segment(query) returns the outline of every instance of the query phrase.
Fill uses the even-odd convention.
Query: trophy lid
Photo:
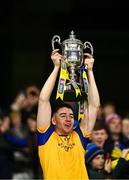
[[[78,39],[74,38],[76,37],[73,30],[72,30],[69,36],[69,39],[64,40],[62,43],[62,45],[69,43],[70,44],[78,44],[83,45],[83,42]]]

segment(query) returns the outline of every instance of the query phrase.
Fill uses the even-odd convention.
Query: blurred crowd
[[[12,103],[9,108],[5,110],[1,108],[0,117],[0,179],[38,179],[42,178],[42,174],[38,157],[38,151],[36,135],[36,122],[37,108],[39,95],[40,91],[38,87],[34,85],[33,85],[26,87],[23,91],[19,92]]]
[[[7,111],[1,108],[0,113],[0,179],[41,179],[43,178],[38,156],[38,151],[36,133],[36,120],[38,101],[40,90],[36,85],[32,85],[27,87],[22,91],[18,93],[14,100],[11,104]],[[112,102],[108,102],[101,105],[97,116],[97,120],[93,130],[91,134],[91,143],[88,144],[86,154],[86,164],[88,171],[90,179],[129,179],[129,118],[129,114],[125,114],[123,118],[117,111],[115,106]]]
[[[91,142],[87,147],[86,160],[86,164],[87,166],[90,179],[129,179],[129,114],[125,114],[124,117],[119,114],[118,114],[117,110],[115,106],[112,102],[107,102],[100,107],[95,125],[93,130],[91,134]]]

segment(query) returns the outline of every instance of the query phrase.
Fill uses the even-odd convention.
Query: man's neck
[[[55,130],[58,135],[61,136],[70,136],[71,134],[71,132],[68,133],[62,132],[57,129]]]

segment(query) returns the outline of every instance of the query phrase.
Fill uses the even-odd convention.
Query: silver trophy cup
[[[53,36],[52,41],[52,48],[54,51],[55,47],[55,43],[59,43],[57,44],[60,45],[62,53],[61,53],[63,57],[62,63],[62,67],[66,68],[68,73],[69,79],[70,80],[67,80],[65,85],[64,90],[65,95],[64,100],[70,100],[74,101],[84,97],[88,92],[88,81],[83,82],[84,80],[81,75],[81,70],[83,65],[84,55],[84,51],[85,49],[89,49],[90,50],[90,54],[93,55],[93,47],[90,42],[87,41],[84,43],[78,39],[76,39],[73,31],[72,30],[69,36],[69,39],[64,40],[61,44],[61,38],[57,35]],[[81,95],[77,98],[75,94],[75,93],[78,88],[80,89],[81,93]]]

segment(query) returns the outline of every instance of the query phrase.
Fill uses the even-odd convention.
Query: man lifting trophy
[[[53,50],[51,54],[51,58],[54,66],[52,71],[43,86],[40,93],[39,99],[37,119],[37,128],[38,150],[39,157],[41,165],[43,171],[44,179],[72,179],[81,180],[88,179],[87,167],[85,165],[85,158],[87,147],[87,145],[90,141],[90,135],[95,124],[96,118],[100,103],[100,99],[93,72],[94,59],[92,55],[93,51],[92,45],[88,42],[83,43],[79,40],[74,38],[76,37],[72,31],[69,38],[61,43],[60,42],[60,36],[54,36],[52,40],[52,44]],[[72,102],[80,102],[79,97],[83,97],[83,91],[86,95],[88,91],[88,97],[81,100],[88,101],[87,105],[84,109],[83,113],[79,110],[80,113],[78,118],[76,120],[74,109],[70,104]],[[52,111],[52,107],[50,101],[51,96],[56,83],[59,72],[60,74],[57,92],[57,97],[64,101],[59,103],[54,107],[54,111]],[[60,53],[56,46],[56,42],[61,45],[62,53]],[[86,47],[90,49],[91,53],[82,53]],[[76,96],[71,98],[69,94],[70,92]],[[85,66],[87,69],[87,74],[86,76]],[[66,101],[71,101],[70,103],[66,103]],[[64,95],[68,96],[68,100]]]
[[[53,36],[52,41],[52,48],[54,51],[55,47],[55,43],[57,43],[60,45],[62,52],[63,59],[61,62],[61,67],[59,80],[57,92],[57,99],[59,98],[64,101],[77,101],[86,98],[88,91],[88,81],[86,73],[86,67],[84,67],[84,50],[88,49],[90,50],[90,54],[93,55],[93,48],[90,42],[86,41],[84,44],[78,39],[76,39],[73,31],[72,30],[70,36],[69,34],[69,39],[64,40],[61,44],[61,42],[60,37],[57,35]]]

